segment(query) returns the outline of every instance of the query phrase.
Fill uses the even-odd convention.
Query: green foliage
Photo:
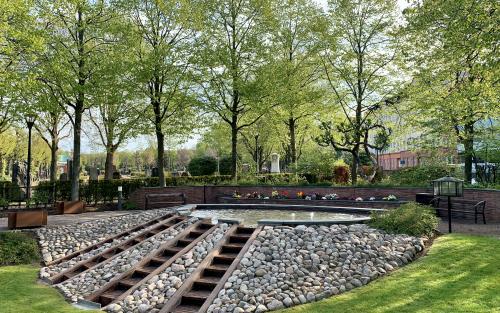
[[[225,157],[222,157],[219,161],[219,174],[222,175],[231,175],[232,169],[232,164],[231,157],[229,156]]]
[[[7,209],[8,205],[9,205],[9,201],[8,201],[5,199],[0,197],[0,208],[3,209]]]
[[[438,224],[438,219],[436,216],[435,212],[431,207],[418,204],[414,202],[410,202],[402,205],[398,208],[388,210],[383,213],[372,213],[371,218],[370,225],[376,228],[379,228],[390,233],[400,233],[415,236],[430,236]]]
[[[212,175],[217,169],[217,162],[215,158],[208,156],[204,156],[200,157],[192,158],[188,166],[188,170],[191,175],[195,176]]]
[[[0,181],[0,197],[10,202],[18,201],[22,199],[22,195],[21,188],[16,184],[9,181]]]
[[[136,203],[130,201],[126,201],[123,205],[122,208],[125,210],[136,210],[138,208]]]
[[[0,232],[0,265],[27,264],[35,263],[39,261],[39,253],[37,244],[35,240],[26,234],[19,232]]]
[[[395,172],[390,175],[390,182],[395,185],[423,185],[421,186],[428,185],[432,182],[431,181],[448,175],[450,172],[450,168],[446,166],[440,165],[421,165],[423,166],[412,167],[401,169]]]

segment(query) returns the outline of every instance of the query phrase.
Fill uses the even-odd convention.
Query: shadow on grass
[[[284,310],[280,313],[315,312],[396,313],[411,312],[448,313],[500,312],[500,240],[492,238],[475,236],[447,235],[437,239],[427,255],[413,263],[385,277],[379,279],[361,288],[318,302]]]

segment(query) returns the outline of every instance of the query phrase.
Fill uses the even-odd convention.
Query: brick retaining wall
[[[143,188],[138,190],[131,194],[129,200],[137,204],[138,208],[144,208],[145,202],[145,194],[150,193],[184,193],[187,199],[187,203],[218,203],[218,197],[225,195],[230,195],[235,191],[243,195],[250,193],[256,192],[267,195],[270,195],[273,190],[282,191],[288,191],[291,197],[294,197],[297,192],[302,191],[307,194],[317,193],[322,194],[336,193],[340,197],[354,198],[359,197],[367,198],[373,196],[378,198],[385,197],[391,194],[395,195],[400,200],[415,201],[415,193],[432,192],[430,188],[413,188],[409,187],[405,188],[390,188],[382,187],[374,188],[352,187],[347,187],[285,186],[281,187],[265,186],[175,186],[177,187],[151,188]],[[493,221],[500,222],[500,190],[472,189],[465,189],[463,199],[474,200],[486,200],[487,215],[486,213],[487,221]]]

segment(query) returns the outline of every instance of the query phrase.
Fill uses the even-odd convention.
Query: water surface
[[[313,221],[336,220],[348,220],[361,217],[359,215],[333,212],[313,211],[287,210],[271,210],[249,209],[214,209],[206,210],[194,210],[191,215],[202,218],[211,218],[215,221],[219,219],[236,219],[247,225],[257,225],[258,220],[302,220]]]

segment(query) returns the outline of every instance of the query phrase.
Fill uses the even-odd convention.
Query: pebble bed
[[[135,246],[120,253],[91,269],[81,273],[62,283],[57,286],[65,296],[75,302],[87,295],[97,290],[102,287],[114,277],[128,270],[150,253],[168,240],[172,239],[190,225],[198,221],[198,218],[191,218],[175,228],[170,228],[163,232],[151,237]]]
[[[265,312],[315,301],[359,287],[414,260],[424,247],[425,239],[404,235],[389,234],[362,224],[354,225],[310,226],[300,225],[296,227],[276,226],[267,226],[262,229],[208,310],[211,313],[222,313]],[[228,224],[219,224],[216,229],[170,266],[141,286],[124,299],[105,308],[109,312],[123,313],[130,312],[157,312],[175,293],[230,228]],[[72,225],[46,228],[37,231],[44,254],[60,257],[110,236],[168,213],[169,209],[160,209]],[[154,250],[200,219],[193,216],[182,224],[150,238],[98,265],[56,286],[69,299],[75,302],[97,290],[118,275],[128,270]],[[41,268],[40,277],[48,277],[98,253],[110,246],[131,237],[131,235],[57,265]]]
[[[412,261],[425,246],[422,239],[404,235],[391,235],[364,225],[353,225],[313,226],[307,227],[303,225],[294,228],[286,227],[265,227],[260,233],[243,258],[237,270],[235,270],[207,311],[213,313],[229,312],[233,313],[270,311],[315,301],[365,285],[372,280]]]
[[[43,228],[37,229],[36,232],[41,250],[43,261],[48,263],[103,240],[108,237],[125,231],[139,225],[147,222],[152,219],[157,218],[168,213],[172,209],[160,209],[128,214],[122,216],[112,217],[100,220],[73,224],[60,226],[50,226]]]
[[[229,224],[219,224],[218,228],[193,247],[193,249],[176,260],[172,265],[153,277],[145,284],[141,286],[130,295],[123,300],[104,308],[109,312],[123,313],[124,312],[139,312],[141,313],[150,312],[154,313],[159,311],[163,304],[167,302],[182,284],[198,266],[201,262],[221,239],[229,228]]]
[[[152,228],[155,225],[151,225],[151,226],[145,229],[140,230],[133,232],[129,235],[118,239],[113,240],[112,242],[103,244],[98,248],[77,256],[61,263],[52,265],[46,267],[42,267],[40,271],[40,278],[49,278],[57,274],[58,274],[84,260],[90,259],[92,257],[113,246],[123,242],[134,237],[135,236]]]

